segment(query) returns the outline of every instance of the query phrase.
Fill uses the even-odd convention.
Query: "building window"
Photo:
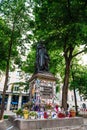
[[[8,86],[7,84],[6,90],[8,90]]]
[[[74,99],[73,95],[72,94],[71,96],[72,102]]]
[[[80,101],[82,101],[82,96],[80,96]]]
[[[17,71],[16,73],[16,77],[17,75],[19,78],[20,74],[20,71]]]
[[[28,93],[27,92],[29,91],[25,89],[24,88],[24,92]]]
[[[14,91],[19,91],[19,87],[17,86],[15,86],[14,89]]]

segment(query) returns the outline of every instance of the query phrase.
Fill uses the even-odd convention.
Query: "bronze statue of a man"
[[[49,58],[48,54],[44,45],[40,43],[40,44],[37,45],[36,59],[36,72],[48,71],[48,68]]]

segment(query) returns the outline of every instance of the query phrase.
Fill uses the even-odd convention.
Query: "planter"
[[[24,119],[28,119],[29,117],[29,112],[27,108],[27,106],[23,111],[23,113]]]
[[[15,115],[18,117],[16,118],[21,118],[21,115],[17,115],[19,114]]]
[[[70,111],[70,117],[75,117],[76,116],[76,112],[74,111]]]
[[[24,114],[24,119],[28,119],[29,118],[29,114]]]
[[[31,119],[35,119],[37,117],[37,113],[34,111],[30,111],[29,116]]]
[[[30,116],[30,119],[35,119],[35,116]]]

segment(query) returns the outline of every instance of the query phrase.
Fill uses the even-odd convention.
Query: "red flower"
[[[44,112],[44,118],[48,118],[47,112]]]
[[[65,116],[65,114],[60,112],[59,114],[58,112],[58,117],[60,118],[64,118]]]

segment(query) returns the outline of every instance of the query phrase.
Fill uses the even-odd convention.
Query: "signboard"
[[[40,92],[41,98],[46,99],[54,98],[53,97],[53,87],[51,86],[40,86]]]

